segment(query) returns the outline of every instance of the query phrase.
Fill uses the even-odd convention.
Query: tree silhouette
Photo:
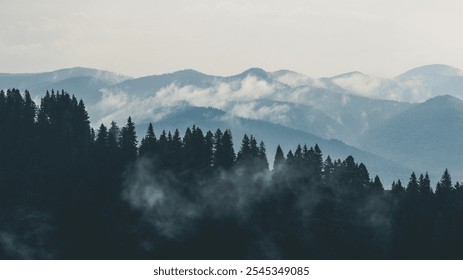
[[[282,150],[280,146],[281,145],[278,145],[276,151],[274,160],[274,164],[273,169],[276,170],[280,170],[284,166],[286,161]]]
[[[297,145],[285,155],[279,145],[276,150],[273,169],[269,170],[265,143],[245,134],[236,156],[230,130],[203,131],[197,125],[187,128],[183,138],[178,131],[162,131],[157,139],[151,123],[138,146],[135,124],[130,117],[121,129],[114,121],[91,129],[84,102],[63,91],[52,90],[44,94],[39,105],[35,104],[29,92],[11,89],[0,91],[0,230],[0,258],[111,259],[211,259],[271,258],[286,259],[461,259],[463,255],[463,187],[458,181],[454,184],[447,168],[433,191],[429,175],[412,173],[405,189],[400,179],[392,183],[391,189],[385,188],[378,175],[371,179],[366,165],[349,156],[343,160],[324,157],[320,146]],[[27,248],[28,255],[24,255],[8,243],[17,244],[18,249]]]
[[[214,142],[213,151],[214,149],[213,158],[213,166],[217,168],[222,168],[227,170],[231,168],[236,160],[236,156],[234,151],[231,131],[227,129],[222,135],[221,129],[217,129],[217,130],[214,136]]]
[[[149,156],[154,156],[156,151],[156,144],[157,140],[154,131],[152,123],[149,123],[149,125],[145,136],[141,141],[141,143],[139,149],[139,153],[140,157]]]
[[[136,159],[138,151],[137,143],[138,143],[136,134],[135,129],[135,125],[132,121],[131,117],[129,117],[126,124],[121,130],[121,138],[120,142],[121,150],[121,157],[123,158],[123,162],[128,163],[132,162]]]

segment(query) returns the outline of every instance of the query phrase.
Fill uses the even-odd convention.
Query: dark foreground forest
[[[323,156],[319,147],[298,146],[284,154],[280,147],[276,150],[273,169],[269,169],[264,143],[245,135],[235,151],[231,130],[204,131],[194,125],[183,132],[156,132],[151,125],[139,143],[130,117],[121,128],[115,123],[102,125],[95,131],[91,128],[84,103],[64,92],[47,92],[37,107],[27,91],[23,94],[16,89],[0,93],[0,259],[294,259],[463,259],[463,186],[453,182],[446,169],[434,191],[427,175],[411,176],[409,182],[396,182],[385,190],[379,178],[370,179],[366,166],[349,157],[343,160],[334,160]]]

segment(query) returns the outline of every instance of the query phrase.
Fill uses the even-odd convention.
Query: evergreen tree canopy
[[[4,259],[23,258],[92,259],[232,259],[251,258],[320,259],[461,259],[463,255],[463,187],[459,182],[453,183],[449,171],[445,170],[433,193],[428,173],[417,176],[413,172],[405,189],[400,180],[393,182],[391,190],[385,190],[379,176],[370,179],[367,167],[350,156],[343,160],[324,157],[319,146],[298,145],[285,156],[279,145],[276,150],[273,170],[269,172],[265,143],[245,134],[236,157],[233,147],[231,130],[203,131],[195,125],[186,129],[183,139],[178,131],[162,131],[157,139],[151,123],[138,147],[135,125],[130,116],[121,130],[115,122],[92,129],[83,101],[63,91],[46,92],[38,107],[27,92],[12,89],[0,91],[0,225],[0,257]]]
[[[411,195],[417,195],[418,193],[419,187],[418,183],[417,178],[414,172],[411,175],[409,183],[407,185],[406,191]]]
[[[400,178],[397,182],[398,183],[393,182],[392,185],[392,186],[391,190],[393,194],[399,195],[405,193],[405,189],[402,185]]]
[[[233,146],[232,135],[231,131],[228,129],[222,134],[221,130],[218,128],[214,136],[214,152],[213,157],[214,167],[218,168],[229,169],[232,167],[236,159],[236,157]]]
[[[452,180],[450,175],[447,169],[446,168],[439,182],[437,183],[436,188],[436,198],[442,200],[448,200],[450,197],[454,189],[452,184]]]
[[[279,170],[284,166],[286,161],[285,158],[284,154],[280,146],[281,145],[278,145],[276,151],[274,161],[274,165],[273,169],[275,170]]]
[[[380,179],[378,176],[379,175],[376,175],[373,182],[371,184],[371,190],[374,192],[378,192],[380,193],[384,191],[384,189]]]
[[[154,156],[154,155],[156,151],[156,144],[157,140],[155,135],[154,130],[152,123],[149,123],[149,125],[145,136],[141,141],[140,147],[139,148],[139,152],[140,156]]]
[[[121,130],[120,147],[121,145],[121,155],[125,163],[127,163],[131,162],[135,160],[137,156],[138,150],[137,144],[138,144],[135,128],[135,124],[132,121],[131,117],[129,117],[126,124]]]
[[[433,193],[433,191],[431,187],[430,179],[427,171],[424,177],[422,174],[421,174],[418,180],[418,189],[420,193],[425,195],[429,195]]]

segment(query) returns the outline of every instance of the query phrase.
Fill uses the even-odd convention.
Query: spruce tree
[[[323,175],[323,171],[322,173],[323,167],[323,155],[321,150],[317,143],[316,145],[315,143],[314,150],[314,154],[312,171],[314,175],[314,176],[318,182],[321,182]]]
[[[146,156],[151,157],[155,154],[157,140],[155,135],[154,130],[152,123],[149,123],[149,125],[145,136],[141,141],[140,148],[139,146],[139,151],[140,157]]]
[[[120,147],[121,134],[121,131],[116,122],[112,121],[111,124],[111,125],[108,131],[108,144],[110,151],[116,154]]]
[[[205,136],[205,147],[204,154],[205,152],[204,159],[205,157],[205,162],[207,162],[207,167],[209,168],[213,166],[214,150],[214,136],[211,131],[208,131]]]
[[[250,140],[246,133],[242,140],[240,149],[237,154],[237,163],[241,163],[247,161],[251,156],[251,151]]]
[[[108,143],[108,132],[107,127],[103,124],[101,124],[97,132],[96,141],[95,139],[95,144],[98,150],[107,150],[109,146]]]
[[[375,193],[382,193],[384,190],[383,186],[380,179],[378,175],[376,175],[373,182],[371,184],[371,191]]]
[[[269,168],[269,164],[267,158],[265,145],[263,141],[261,141],[259,145],[257,158],[258,160],[258,164],[261,170],[268,170]]]
[[[214,134],[213,143],[213,166],[216,168],[220,166],[220,156],[221,158],[220,152],[222,148],[223,145],[222,140],[223,132],[219,129],[218,128]]]
[[[257,140],[251,134],[249,144],[249,150],[250,154],[249,154],[252,159],[258,158],[259,156],[259,148],[257,142]]]
[[[407,185],[406,192],[411,195],[416,196],[418,193],[419,186],[418,183],[417,178],[414,172],[413,171],[410,177],[409,183]]]
[[[123,160],[125,164],[129,163],[135,160],[137,156],[138,151],[137,147],[137,143],[138,143],[135,129],[135,125],[132,121],[131,117],[129,117],[126,124],[121,130],[121,153]]]
[[[392,185],[391,190],[394,195],[400,195],[405,193],[405,189],[402,185],[400,178],[397,182],[398,183],[393,182]]]
[[[32,129],[32,127],[35,121],[36,111],[36,106],[34,102],[31,98],[29,91],[26,90],[24,96],[24,107],[22,115],[23,120],[27,130]]]
[[[286,157],[286,162],[288,167],[293,168],[295,167],[295,160],[293,152],[290,150],[289,150]]]
[[[332,176],[334,175],[335,166],[333,162],[332,161],[330,156],[328,156],[323,164],[323,166],[322,179],[325,185],[330,185],[332,180]]]
[[[437,184],[435,193],[437,201],[442,205],[449,203],[453,192],[454,188],[452,184],[452,179],[449,172],[448,171],[446,168],[440,180]]]
[[[433,192],[431,187],[430,180],[428,173],[427,171],[424,177],[422,174],[421,174],[418,180],[418,189],[421,195],[428,196],[432,195]]]
[[[300,144],[298,144],[294,153],[294,163],[295,167],[299,169],[298,171],[300,172],[304,172],[302,171],[305,165],[305,161],[303,157],[302,150],[302,148]]]
[[[178,129],[175,130],[172,136],[169,130],[167,138],[168,145],[168,150],[165,151],[165,158],[169,165],[172,170],[178,170],[184,165],[188,163],[185,159],[185,146],[183,142]]]
[[[157,142],[157,162],[159,166],[163,169],[168,169],[169,167],[167,163],[169,155],[169,144],[167,138],[167,134],[165,130],[163,130]]]
[[[77,104],[77,100],[75,98],[73,99],[74,109],[73,107],[74,115],[73,119],[75,134],[78,142],[83,143],[83,146],[81,145],[83,149],[87,148],[91,141],[90,124],[89,117],[83,100],[80,100]]]
[[[230,168],[234,163],[236,159],[235,151],[234,150],[232,137],[232,133],[230,129],[226,129],[224,133],[222,138],[223,156],[223,167],[228,168]]]
[[[359,186],[363,188],[367,188],[369,185],[370,180],[369,173],[366,167],[363,163],[360,163],[357,168],[357,177],[356,181],[357,181]],[[380,188],[383,189],[382,184],[380,181],[378,176],[377,175],[374,179],[372,189],[378,191]]]
[[[280,146],[281,145],[278,145],[276,151],[275,155],[274,162],[273,170],[276,171],[280,170],[284,166],[286,161],[285,158],[284,154]]]
[[[215,133],[214,140],[214,167],[217,168],[230,169],[234,164],[236,157],[233,146],[232,135],[231,131],[228,128],[223,134],[219,128]]]

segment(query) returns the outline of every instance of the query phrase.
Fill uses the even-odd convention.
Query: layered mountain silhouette
[[[432,98],[422,103],[417,104],[387,121],[369,130],[367,134],[361,140],[363,147],[367,150],[388,158],[396,162],[400,162],[407,166],[414,166],[417,171],[438,171],[434,174],[434,177],[438,175],[443,166],[447,167],[456,174],[463,174],[461,159],[463,156],[463,124],[463,101],[453,96],[446,95]]]
[[[33,96],[40,96],[47,90],[65,90],[84,100],[94,126],[112,121],[122,123],[129,114],[138,125],[140,138],[149,122],[153,123],[158,134],[163,130],[183,129],[195,123],[204,129],[232,128],[236,146],[244,134],[253,134],[267,144],[269,160],[272,161],[276,145],[280,143],[286,152],[299,143],[311,145],[318,143],[326,155],[343,158],[350,154],[360,161],[364,161],[370,169],[371,177],[378,173],[387,186],[393,179],[402,178],[405,182],[412,169],[418,172],[429,171],[435,181],[445,168],[449,169],[457,180],[463,178],[463,168],[461,140],[463,113],[463,76],[461,70],[445,65],[427,65],[410,70],[394,78],[375,78],[359,72],[351,72],[327,78],[312,78],[302,74],[286,70],[270,72],[257,68],[252,68],[236,75],[225,77],[207,75],[194,70],[184,70],[173,73],[135,78],[99,70],[84,68],[73,68],[44,73],[28,74],[0,74],[0,88],[11,88],[28,89]]]

